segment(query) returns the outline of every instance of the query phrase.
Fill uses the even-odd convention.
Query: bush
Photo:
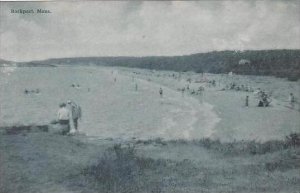
[[[150,158],[145,158],[137,157],[135,147],[133,146],[122,147],[118,144],[113,147],[106,152],[99,160],[96,164],[84,169],[82,173],[86,176],[90,176],[94,178],[96,182],[94,188],[98,190],[102,190],[106,192],[140,192],[146,189],[151,191],[149,192],[160,192],[160,185],[149,185],[147,180],[140,180],[146,176],[146,171],[154,168],[158,168],[162,166],[166,166],[166,162],[163,160],[154,160]]]
[[[124,191],[128,189],[134,190],[138,187],[135,187],[136,182],[135,181],[140,172],[138,167],[135,161],[135,152],[134,148],[130,147],[126,148],[121,148],[121,145],[115,145],[113,149],[115,154],[111,154],[111,149],[103,155],[96,165],[93,165],[83,170],[83,174],[93,176],[96,180],[97,188],[100,188],[109,192],[122,192],[123,189]]]
[[[286,140],[285,142],[286,146],[290,146],[288,147],[292,146],[293,147],[300,146],[300,134],[298,133],[292,133],[288,136],[286,136]]]
[[[183,183],[187,186],[189,186],[190,180],[199,174],[199,170],[192,161],[186,159],[182,161],[174,161],[163,159],[154,159],[137,156],[135,146],[129,146],[123,147],[120,145],[115,145],[114,147],[109,149],[97,162],[97,163],[82,170],[84,180],[80,180],[81,182],[86,180],[90,181],[80,186],[84,186],[89,190],[95,190],[96,192],[119,193],[133,193],[146,192],[157,193],[162,192],[166,189],[172,189],[177,187]],[[204,184],[208,183],[208,179],[202,182]]]

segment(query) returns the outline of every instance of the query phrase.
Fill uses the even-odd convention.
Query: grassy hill
[[[11,65],[13,62],[5,60],[0,58],[0,67],[3,67],[5,65]]]
[[[17,67],[55,67],[55,65],[43,63],[33,62],[16,62],[5,60],[0,58],[0,67],[8,67],[12,66]]]
[[[24,131],[20,133],[0,133],[0,192],[7,193],[29,193],[36,192],[59,193],[77,193],[81,192],[94,193],[100,192],[113,193],[136,193],[140,192],[149,193],[183,193],[214,192],[218,193],[225,192],[235,193],[240,192],[248,193],[259,192],[276,192],[294,193],[299,189],[299,158],[300,154],[298,134],[293,134],[294,137],[276,141],[269,141],[265,143],[260,143],[252,141],[238,141],[230,143],[224,143],[207,139],[202,139],[195,141],[185,141],[180,140],[166,141],[159,139],[140,141],[128,141],[123,144],[118,144],[112,140],[91,141],[85,136],[75,136],[71,137],[45,132],[32,132]]]
[[[50,59],[42,61],[38,61],[33,63],[52,65],[91,65],[114,66],[131,67],[152,69],[159,70],[190,71],[216,73],[224,73],[233,72],[238,74],[257,75],[273,75],[279,77],[287,77],[291,80],[296,80],[300,78],[300,50],[248,50],[244,51],[218,51],[180,56],[160,56],[138,57],[86,57],[66,58]]]

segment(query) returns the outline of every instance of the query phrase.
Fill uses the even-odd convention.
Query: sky
[[[113,1],[59,2],[0,2],[0,58],[15,61],[26,61],[65,57],[108,56],[162,56],[185,55],[203,52],[227,50],[295,49],[300,49],[300,1],[296,0],[292,1],[211,1]],[[48,14],[21,14],[11,13],[11,9],[47,9],[52,12]]]

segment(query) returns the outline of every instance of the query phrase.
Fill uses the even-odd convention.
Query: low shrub
[[[190,179],[199,174],[199,170],[192,161],[186,159],[182,161],[173,161],[165,159],[154,159],[137,156],[135,146],[129,146],[123,147],[120,145],[116,145],[112,148],[108,149],[106,153],[98,160],[96,164],[90,166],[82,170],[83,179],[90,179],[89,183],[84,185],[89,189],[93,189],[97,192],[118,193],[125,193],[129,192],[131,193],[146,192],[157,193],[164,192],[165,189],[173,189],[180,185],[180,183],[184,183],[188,186],[191,180]],[[203,182],[204,185],[207,182]]]
[[[166,162],[163,160],[156,160],[149,158],[141,158],[136,155],[136,151],[134,146],[121,147],[121,145],[119,144],[111,148],[100,158],[96,164],[84,169],[82,173],[84,175],[93,177],[95,181],[93,183],[95,189],[100,190],[106,192],[139,192],[143,190],[147,189],[147,192],[160,192],[159,185],[150,186],[145,178],[146,172],[151,169],[158,168],[166,166]]]
[[[224,154],[232,155],[245,154],[264,154],[273,152],[281,150],[300,146],[300,134],[298,133],[291,133],[291,134],[287,136],[284,140],[272,140],[261,143],[262,142],[250,141],[244,141],[224,142],[222,143],[218,140],[212,140],[208,138],[202,139],[195,142],[193,142],[205,148],[221,152]]]
[[[258,154],[264,154],[274,152],[280,150],[291,148],[300,147],[300,133],[291,133],[290,135],[286,136],[286,138],[282,140],[272,140],[261,143],[253,140],[251,141],[246,141],[244,140],[240,141],[226,142],[222,142],[218,139],[214,140],[209,138],[202,138],[204,139],[190,141],[181,139],[167,141],[164,143],[171,144],[192,144],[200,146],[210,150],[219,152],[225,155],[230,155],[249,154],[253,155]]]

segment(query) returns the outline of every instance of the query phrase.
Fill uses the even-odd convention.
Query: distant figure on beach
[[[72,87],[78,89],[80,89],[80,85],[78,84],[73,83],[71,86]]]
[[[136,82],[135,87],[135,91],[139,90],[138,89],[138,84]]]
[[[201,85],[198,89],[199,94],[202,94],[204,90],[204,87],[202,86]]]
[[[211,83],[214,88],[216,85],[216,81],[214,80],[213,79]]]
[[[294,93],[290,93],[289,98],[289,102],[291,106],[291,108],[293,108],[294,110],[295,102],[295,98],[293,94]]]
[[[263,107],[264,105],[262,100],[259,100],[258,107]]]
[[[272,101],[269,95],[264,92],[265,91],[260,91],[259,94],[259,100],[258,107],[266,107],[270,106],[270,104]]]
[[[182,95],[183,96],[184,96],[185,88],[183,88],[181,89]]]
[[[255,95],[260,96],[261,95],[263,91],[259,88],[255,90],[254,93]]]
[[[159,90],[160,97],[163,97],[163,91],[161,87]]]
[[[262,100],[263,102],[265,107],[268,107],[270,103],[270,101],[268,95],[265,93],[264,92],[262,96]]]
[[[58,106],[60,107],[57,114],[58,123],[62,126],[62,134],[67,134],[70,130],[70,124],[71,112],[66,108],[66,104],[64,103],[62,103]]]
[[[249,96],[246,96],[245,105],[247,107],[249,107]]]
[[[81,119],[82,115],[81,111],[81,107],[74,102],[70,100],[68,100],[67,103],[69,107],[71,114],[72,119],[76,133],[78,130],[78,119]]]
[[[25,89],[24,92],[24,94],[39,94],[40,93],[40,89],[34,89],[36,90],[32,89],[31,90]]]
[[[204,89],[203,85],[202,87],[201,85],[198,89],[198,92],[200,96],[200,100],[202,104],[203,103]]]

